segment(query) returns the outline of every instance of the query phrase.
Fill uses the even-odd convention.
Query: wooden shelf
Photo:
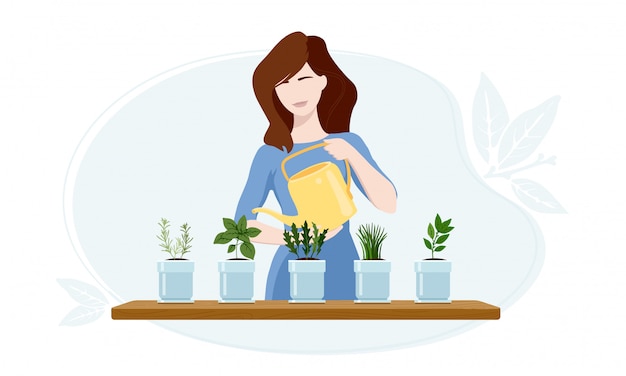
[[[290,303],[286,301],[257,301],[253,303],[219,303],[213,300],[199,300],[192,303],[158,303],[153,300],[136,300],[114,307],[111,312],[113,320],[274,320],[428,320],[496,320],[500,318],[500,308],[483,302],[472,300],[460,300],[449,303],[416,303],[411,300],[395,300],[389,303],[356,303],[352,301],[341,301],[329,300],[324,303]]]

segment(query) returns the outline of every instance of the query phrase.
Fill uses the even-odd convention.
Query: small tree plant
[[[290,252],[295,254],[298,259],[305,260],[312,260],[316,259],[322,249],[328,230],[327,228],[320,232],[316,224],[312,222],[312,229],[310,229],[306,220],[302,226],[302,231],[299,230],[294,222],[291,226],[291,231],[285,230],[283,233],[283,239]],[[299,257],[300,250],[302,250],[303,256]]]
[[[167,252],[170,256],[169,260],[184,260],[184,255],[190,251],[188,250],[192,247],[191,243],[193,239],[190,235],[190,226],[186,223],[180,226],[181,236],[177,237],[173,240],[170,237],[169,226],[170,228],[170,222],[162,217],[159,223],[160,232],[156,238],[162,242],[159,245],[162,251]]]
[[[427,233],[430,239],[423,238],[425,245],[431,252],[431,260],[443,260],[440,258],[435,258],[434,256],[435,252],[439,252],[443,251],[447,247],[443,244],[448,238],[450,232],[455,228],[449,225],[451,224],[451,219],[443,221],[442,220],[439,214],[437,214],[434,223],[428,223]]]
[[[214,241],[214,244],[227,244],[233,241],[235,242],[228,245],[228,253],[236,252],[234,260],[242,260],[239,257],[239,250],[241,250],[241,254],[246,258],[253,260],[255,255],[255,248],[250,239],[257,236],[261,233],[261,230],[255,227],[248,227],[246,217],[242,216],[236,223],[235,220],[228,218],[223,218],[223,223],[226,231],[218,233]]]

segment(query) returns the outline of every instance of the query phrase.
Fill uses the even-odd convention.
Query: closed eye
[[[311,76],[305,76],[297,78],[297,81],[301,81],[305,79],[314,78]],[[288,84],[289,82],[289,80],[285,80],[277,84],[275,87],[277,87],[283,84]]]

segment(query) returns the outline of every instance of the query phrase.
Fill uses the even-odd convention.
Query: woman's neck
[[[303,143],[315,141],[325,138],[328,134],[323,129],[319,120],[317,111],[312,111],[309,115],[303,116],[294,116],[294,121],[293,128],[291,132],[291,136],[294,143]]]

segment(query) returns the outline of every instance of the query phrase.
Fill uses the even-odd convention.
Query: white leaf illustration
[[[513,179],[512,184],[513,190],[522,203],[535,211],[547,213],[567,213],[561,205],[543,186],[533,181],[526,179]]]
[[[503,132],[509,121],[507,110],[501,97],[486,75],[481,74],[481,81],[475,95],[473,106],[473,133],[475,142],[479,152],[485,161],[489,163],[491,152],[498,143]]]
[[[102,292],[95,287],[80,281],[72,279],[57,279],[58,283],[67,291],[72,298],[82,305],[88,307],[103,307],[107,305],[108,301]]]
[[[82,306],[78,306],[68,313],[59,325],[64,326],[77,326],[86,324],[92,322],[96,320],[104,313],[105,309],[101,308]]]
[[[540,105],[522,114],[509,125],[504,132],[500,141],[499,150],[499,169],[514,165],[529,157],[536,149],[547,133],[554,119],[560,97],[556,96],[549,99]]]

